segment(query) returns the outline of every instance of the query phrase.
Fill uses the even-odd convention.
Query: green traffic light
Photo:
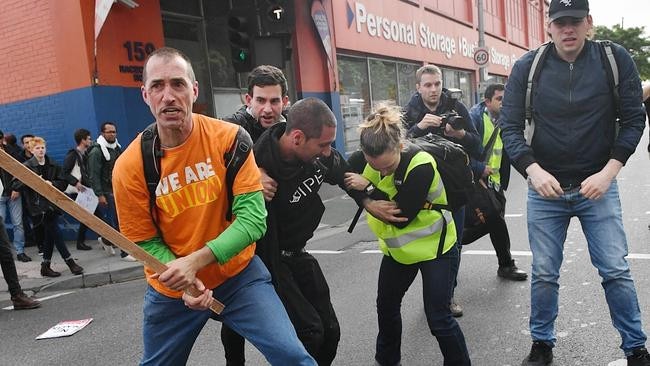
[[[247,59],[247,55],[245,51],[244,50],[240,50],[239,55],[238,54],[240,61],[245,61]]]

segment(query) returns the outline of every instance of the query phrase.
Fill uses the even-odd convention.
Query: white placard
[[[87,187],[83,192],[78,192],[75,202],[82,207],[91,213],[94,213],[97,207],[98,203],[98,198],[94,193],[92,188]]]
[[[36,340],[43,339],[63,337],[70,336],[81,330],[91,322],[93,321],[93,318],[88,318],[88,319],[64,321],[60,322],[49,329],[47,331],[36,337]]]

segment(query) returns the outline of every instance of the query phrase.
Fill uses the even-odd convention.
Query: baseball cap
[[[559,18],[564,17],[585,18],[589,13],[589,5],[588,0],[552,0],[549,7],[549,18],[551,22]]]

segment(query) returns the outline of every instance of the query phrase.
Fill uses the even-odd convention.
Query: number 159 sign
[[[489,53],[487,48],[483,47],[480,47],[475,50],[473,58],[475,63],[479,66],[485,66],[489,61]]]

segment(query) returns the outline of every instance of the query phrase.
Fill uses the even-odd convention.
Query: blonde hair
[[[363,123],[359,125],[360,143],[361,150],[368,155],[374,157],[378,156],[388,151],[396,151],[400,149],[405,132],[402,121],[402,114],[400,107],[389,101],[378,102],[372,114],[368,115]]]
[[[39,144],[46,145],[46,142],[44,138],[37,136],[34,137],[33,136],[29,142],[29,150],[31,151],[35,145]]]

